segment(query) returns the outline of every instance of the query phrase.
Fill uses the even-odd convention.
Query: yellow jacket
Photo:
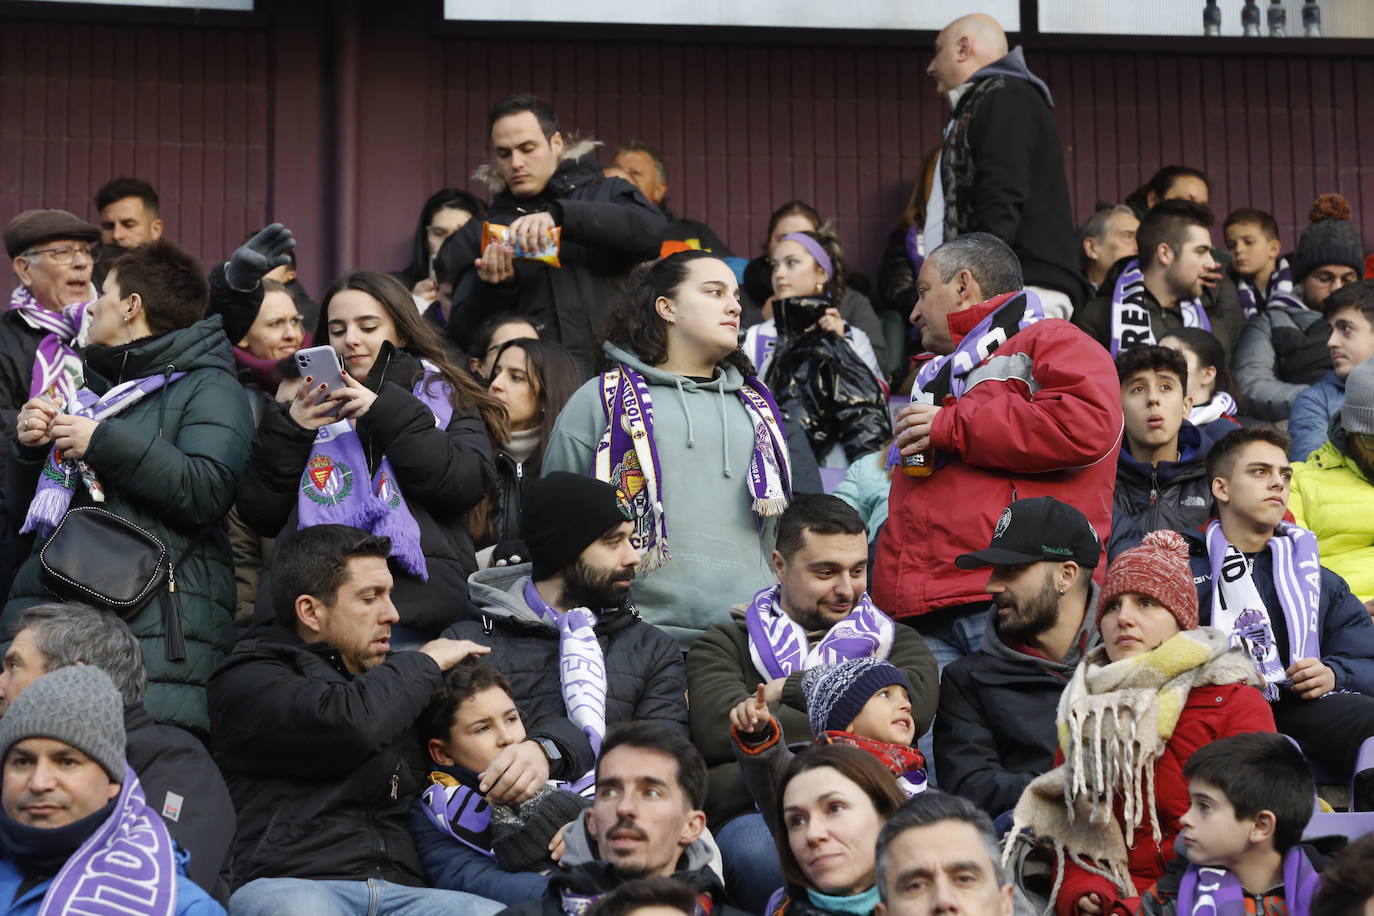
[[[1374,597],[1374,484],[1367,479],[1353,460],[1341,452],[1330,440],[1305,461],[1295,463],[1289,507],[1298,524],[1317,534],[1322,565],[1343,577],[1353,593],[1366,602]]]

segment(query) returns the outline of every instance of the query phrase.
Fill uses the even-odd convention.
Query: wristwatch
[[[536,736],[530,739],[539,745],[543,751],[552,769],[554,765],[562,761],[562,754],[556,742],[549,738]]]

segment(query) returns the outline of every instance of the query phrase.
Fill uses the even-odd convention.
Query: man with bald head
[[[997,236],[1011,246],[1021,263],[1027,287],[1038,294],[1048,316],[1068,318],[1088,293],[1078,269],[1074,231],[1060,141],[1051,111],[1053,102],[1048,86],[1028,70],[1020,46],[1009,52],[1003,28],[988,15],[974,14],[955,20],[938,35],[927,72],[936,82],[938,91],[949,100],[952,112],[928,200],[924,238],[927,251],[962,233],[981,231]]]

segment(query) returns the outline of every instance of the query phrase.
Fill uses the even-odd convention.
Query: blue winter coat
[[[1296,397],[1289,415],[1288,433],[1291,438],[1289,457],[1291,461],[1304,461],[1328,440],[1330,420],[1338,414],[1343,403],[1346,382],[1331,371],[1320,381],[1310,386]]]
[[[4,907],[0,912],[0,916],[37,916],[42,905],[43,899],[51,884],[52,878],[43,881],[17,894],[25,877],[10,858],[0,858],[0,906]],[[178,870],[176,916],[224,916],[226,910],[205,892]]]
[[[1319,614],[1321,662],[1331,668],[1335,676],[1335,688],[1374,696],[1374,626],[1367,610],[1340,576],[1322,566],[1320,581],[1320,607]],[[1270,611],[1270,619],[1281,659],[1286,666],[1291,664],[1288,632],[1273,579],[1272,552],[1265,550],[1254,556],[1252,576],[1261,599]],[[1198,594],[1201,625],[1211,625],[1212,587],[1210,565],[1203,542],[1199,539],[1191,539],[1191,565]]]

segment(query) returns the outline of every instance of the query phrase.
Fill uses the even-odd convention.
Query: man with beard
[[[628,599],[640,556],[630,541],[634,528],[622,494],[610,484],[578,474],[555,472],[530,484],[522,507],[521,533],[531,561],[478,571],[469,578],[470,609],[466,617],[444,632],[447,637],[478,642],[492,649],[484,661],[507,676],[529,739],[505,748],[488,772],[505,772],[494,785],[498,792],[508,783],[538,787],[551,778],[577,785],[587,780],[609,726],[633,720],[653,720],[687,733],[686,678],[678,642],[638,617]]]
[[[1080,658],[1100,641],[1090,609],[1096,605],[1098,588],[1091,578],[1101,550],[1096,532],[1079,509],[1049,496],[1014,501],[1001,515],[988,548],[956,559],[960,569],[992,568],[985,590],[993,596],[994,624],[985,630],[980,651],[951,663],[944,670],[934,734],[935,757],[942,788],[970,800],[995,818],[1012,810],[1026,785],[1052,767],[1057,743],[1055,721],[1057,703]]]
[[[809,669],[861,657],[880,657],[902,671],[910,685],[911,713],[918,737],[927,731],[937,702],[938,678],[935,661],[918,632],[895,622],[873,604],[867,593],[869,553],[864,522],[851,506],[830,494],[799,494],[778,519],[776,547],[770,560],[779,584],[758,592],[749,605],[732,608],[732,622],[709,627],[687,654],[692,736],[711,769],[706,810],[726,862],[726,888],[744,908],[761,913],[770,893],[784,882],[767,828],[743,782],[729,725],[731,709],[753,696],[762,684],[769,712],[780,724],[784,745],[812,741],[803,677]]]
[[[684,734],[656,722],[632,722],[615,726],[607,736],[595,766],[593,804],[564,831],[568,848],[561,861],[565,867],[550,878],[547,894],[506,910],[502,916],[559,916],[582,912],[627,881],[670,876],[692,888],[697,912],[719,916],[744,916],[723,893],[718,872],[721,857],[705,828],[706,767],[699,751]]]

